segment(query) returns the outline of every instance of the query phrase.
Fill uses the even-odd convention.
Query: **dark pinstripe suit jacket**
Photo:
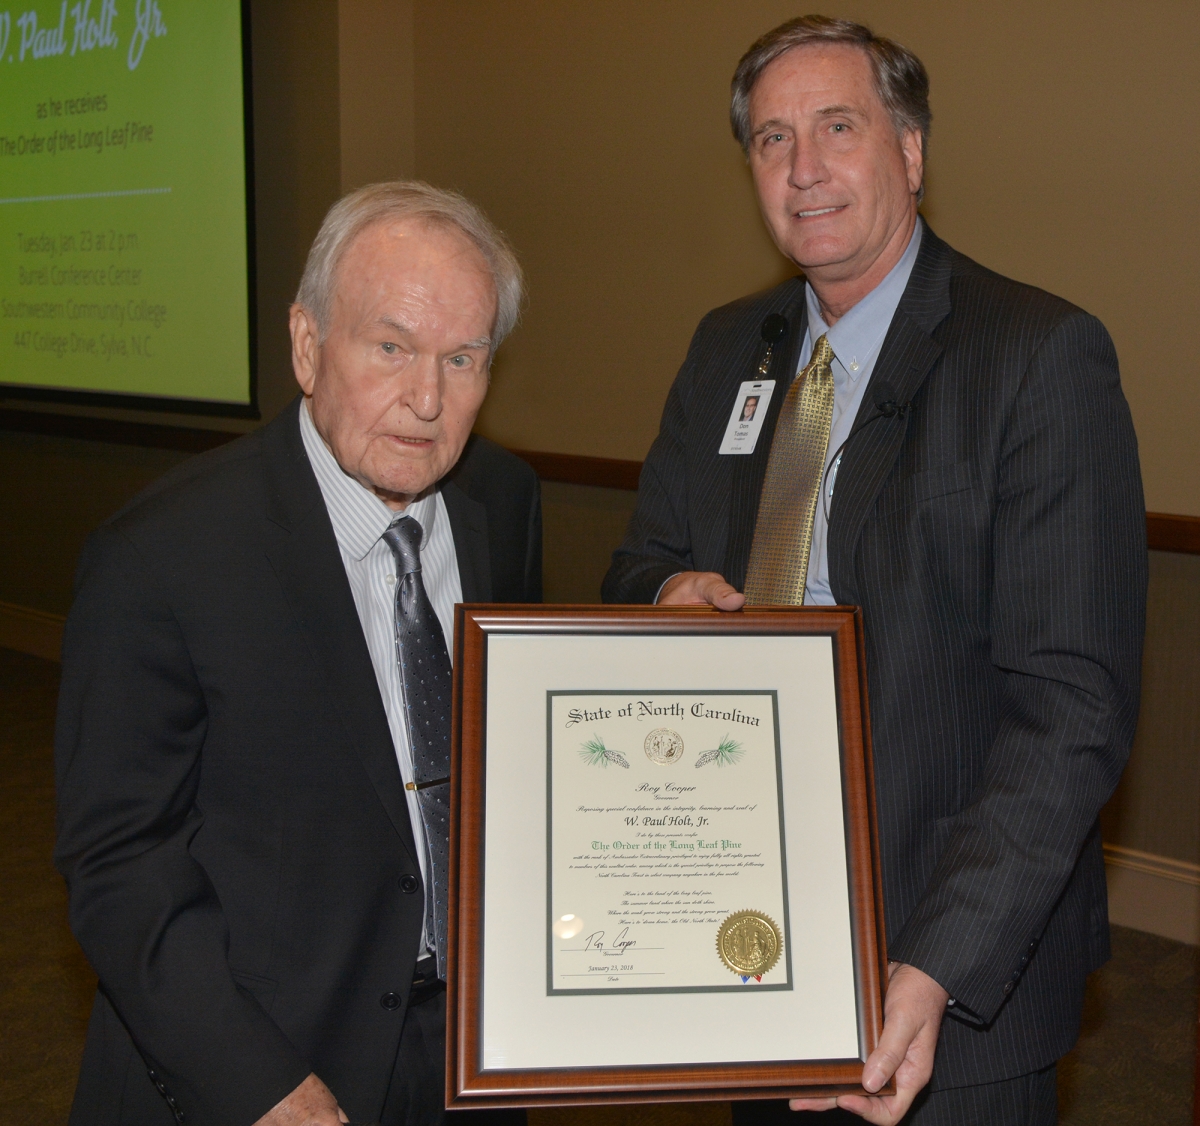
[[[1106,892],[1097,814],[1120,778],[1136,723],[1146,578],[1145,517],[1135,439],[1110,338],[1097,320],[1058,298],[996,275],[954,251],[929,231],[873,372],[913,405],[904,417],[881,418],[858,433],[845,450],[830,513],[828,565],[837,601],[863,607],[889,954],[932,975],[958,1000],[944,1024],[933,1080],[935,1088],[987,1082],[1043,1068],[1069,1050],[1077,1035],[1084,980],[1108,955]],[[604,584],[605,602],[650,602],[664,579],[682,569],[722,572],[737,587],[743,585],[764,471],[782,394],[775,395],[753,456],[716,454],[737,388],[761,357],[760,326],[767,313],[780,312],[791,321],[790,345],[776,356],[771,375],[786,389],[806,327],[803,285],[801,279],[711,312],[701,323],[666,404],[661,429],[642,471],[637,510]],[[858,421],[877,413],[868,389]]]

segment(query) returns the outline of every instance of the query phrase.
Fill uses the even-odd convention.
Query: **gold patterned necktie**
[[[749,605],[803,604],[815,514],[830,434],[834,396],[831,362],[834,354],[824,334],[816,342],[811,359],[793,383],[780,410],[761,495],[745,585],[746,600]]]

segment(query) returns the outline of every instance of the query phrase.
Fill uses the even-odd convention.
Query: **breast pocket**
[[[979,612],[979,602],[989,585],[987,573],[993,507],[974,464],[964,461],[928,467],[891,483],[881,496],[869,534],[865,531],[860,556],[868,569],[889,575],[895,583],[909,583],[909,591],[921,590],[941,601],[956,604],[957,611],[973,616]]]
[[[893,494],[891,507],[902,508],[909,507],[977,488],[981,484],[975,466],[972,462],[962,461],[931,467],[912,474],[897,483]]]

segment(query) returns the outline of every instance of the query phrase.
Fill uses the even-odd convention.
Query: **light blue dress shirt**
[[[834,354],[831,364],[834,386],[834,403],[822,495],[817,500],[805,593],[805,604],[833,605],[836,601],[830,589],[828,561],[828,526],[826,511],[831,504],[841,455],[838,449],[849,436],[887,332],[913,269],[922,238],[923,224],[919,218],[905,252],[880,284],[829,328],[821,316],[818,299],[808,283],[805,288],[808,322],[797,371],[808,364],[816,341],[825,334]]]

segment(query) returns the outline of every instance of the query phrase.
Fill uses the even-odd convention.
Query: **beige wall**
[[[743,161],[726,125],[728,79],[740,54],[756,35],[799,10],[783,0],[621,0],[510,4],[460,0],[415,0],[416,172],[475,196],[512,235],[530,276],[530,303],[524,323],[499,357],[494,389],[480,422],[485,432],[512,446],[641,459],[656,431],[658,412],[697,320],[708,308],[774,282],[789,272],[762,231]],[[944,0],[863,0],[828,5],[830,13],[862,18],[918,51],[931,71],[935,120],[926,213],[938,233],[988,266],[1062,294],[1100,316],[1114,334],[1141,443],[1149,509],[1200,515],[1200,383],[1193,374],[1200,349],[1200,249],[1194,203],[1200,195],[1200,68],[1200,7],[1191,0],[990,0],[966,4]]]
[[[343,192],[374,182],[413,176],[415,156],[413,0],[341,0],[337,3],[338,99],[340,122],[340,185]]]
[[[481,0],[252,0],[259,387],[265,419],[293,396],[285,313],[320,218],[339,193],[374,179],[415,174],[475,196],[512,235],[529,274],[531,299],[524,323],[501,353],[480,428],[505,443],[537,449],[641,459],[653,438],[662,401],[699,316],[715,305],[775,282],[791,272],[762,229],[743,160],[726,126],[728,78],[751,38],[799,9],[781,0],[630,0],[500,3]],[[1200,196],[1200,6],[1192,0],[1061,0],[1053,5],[1026,0],[863,0],[825,10],[866,20],[919,51],[931,70],[935,118],[926,214],[941,236],[993,268],[1061,293],[1101,316],[1115,337],[1141,443],[1148,509],[1200,515],[1200,381],[1191,375],[1200,344],[1200,241],[1194,201]],[[179,416],[81,409],[76,412],[171,423]],[[189,424],[241,429],[249,424],[192,418]]]
[[[1105,840],[1125,847],[1200,864],[1200,556],[1151,552],[1146,637],[1142,684],[1141,716],[1128,768],[1102,819]]]
[[[639,459],[656,433],[659,410],[698,319],[711,307],[780,280],[791,272],[763,231],[745,167],[727,126],[727,84],[738,57],[757,34],[803,9],[775,0],[679,0],[489,4],[472,0],[414,0],[416,174],[475,196],[513,237],[529,275],[530,302],[523,324],[502,351],[480,429],[510,446]],[[1200,353],[1200,226],[1193,211],[1200,192],[1200,7],[1193,3],[1001,0],[971,3],[865,0],[824,10],[866,20],[919,52],[931,72],[935,119],[925,215],[941,236],[992,268],[1059,293],[1102,317],[1115,338],[1139,434],[1149,509],[1200,515],[1200,390],[1191,359]],[[1200,665],[1195,607],[1200,606],[1200,558],[1153,553],[1143,715],[1129,772],[1104,817],[1110,843],[1200,863]],[[547,599],[592,602],[632,503],[632,494],[551,484],[545,488]]]
[[[532,300],[526,321],[501,357],[484,428],[513,445],[640,458],[653,435],[661,402],[696,320],[707,308],[782,277],[785,268],[762,233],[743,165],[724,124],[727,74],[751,36],[792,12],[781,4],[693,2],[488,4],[458,0],[253,0],[260,376],[268,418],[293,395],[285,313],[319,219],[341,191],[377,177],[410,174],[414,157],[416,173],[475,194],[514,235],[530,275]],[[1133,7],[1076,4],[864,5],[855,10],[921,51],[933,71],[936,114],[929,214],[940,233],[989,264],[1064,293],[1101,314],[1117,336],[1141,435],[1151,508],[1200,514],[1198,454],[1182,437],[1200,418],[1191,370],[1196,354],[1195,220],[1183,210],[1196,198],[1195,88],[1196,6],[1154,1],[1135,9],[1171,32],[1149,60],[1150,36],[1122,23]],[[1200,557],[1153,554],[1143,716],[1130,770],[1104,821],[1110,842],[1200,863]],[[0,444],[0,601],[65,613],[76,554],[86,532],[183,455],[5,433]],[[548,484],[545,498],[547,599],[594,602],[609,553],[621,537],[633,494]],[[999,43],[1019,42],[1020,81],[1005,76]],[[1078,43],[1069,43],[1064,21],[1073,12],[1082,20]],[[416,124],[406,124],[405,98],[412,96]],[[1147,341],[1140,354],[1128,338],[1137,330]],[[70,497],[70,520],[57,518],[64,497]],[[415,27],[411,56],[402,37]]]

